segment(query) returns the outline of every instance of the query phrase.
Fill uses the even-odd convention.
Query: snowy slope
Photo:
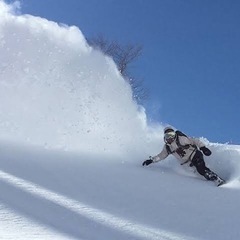
[[[0,199],[1,213],[1,228],[0,233],[1,239],[27,239],[51,239],[52,235],[56,239],[223,239],[238,239],[239,235],[238,223],[240,206],[239,199],[240,195],[239,186],[239,178],[230,176],[219,165],[219,169],[231,179],[229,183],[224,186],[217,188],[213,184],[195,176],[192,172],[185,172],[170,159],[156,165],[143,168],[140,161],[133,162],[101,156],[68,153],[25,147],[14,146],[10,144],[1,143],[0,179],[1,193]],[[225,150],[227,154],[232,154],[232,150]],[[235,158],[236,166],[239,159]]]
[[[0,0],[0,188],[0,239],[78,239],[82,240],[93,239],[158,239],[162,240],[213,239],[239,239],[238,223],[240,206],[239,200],[240,194],[240,146],[211,143],[203,139],[213,153],[210,157],[206,158],[207,165],[227,180],[227,184],[218,188],[197,175],[192,168],[182,167],[171,157],[162,162],[146,167],[141,166],[142,161],[150,155],[158,153],[163,145],[161,124],[149,125],[143,108],[132,100],[131,88],[121,77],[111,59],[88,46],[81,31],[76,27],[61,26],[45,19],[28,15],[16,15],[14,6],[6,4]]]

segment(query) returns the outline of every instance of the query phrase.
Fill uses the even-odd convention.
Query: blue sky
[[[132,70],[136,76],[144,79],[145,85],[149,90],[150,96],[145,105],[149,118],[163,123],[168,123],[190,135],[198,137],[203,136],[212,142],[217,142],[239,144],[240,140],[238,127],[240,120],[240,115],[238,111],[238,107],[240,100],[240,30],[239,26],[240,20],[240,1],[236,0],[227,1],[223,0],[136,0],[101,0],[67,0],[44,0],[40,1],[32,0],[21,0],[22,6],[22,12],[46,18],[54,21],[78,26],[86,37],[92,37],[101,33],[111,40],[117,40],[123,43],[134,43],[143,45],[143,54],[135,64]]]

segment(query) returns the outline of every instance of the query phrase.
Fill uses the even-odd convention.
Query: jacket
[[[195,154],[198,149],[205,146],[200,140],[196,138],[192,138],[185,136],[177,136],[174,141],[170,144],[166,143],[163,147],[162,151],[158,154],[156,156],[152,157],[153,162],[157,162],[162,160],[164,159],[170,154],[174,155],[182,164],[192,160]],[[178,137],[178,145],[176,140]]]

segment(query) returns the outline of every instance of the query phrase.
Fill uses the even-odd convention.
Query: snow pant
[[[206,166],[204,160],[203,153],[201,151],[197,150],[191,162],[191,166],[195,166],[198,173],[203,176],[208,180],[214,181],[218,179],[218,175],[212,171],[208,168]]]

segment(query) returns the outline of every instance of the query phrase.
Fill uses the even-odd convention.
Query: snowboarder
[[[161,152],[157,155],[143,162],[142,165],[148,165],[152,163],[155,163],[164,159],[170,154],[174,155],[178,159],[181,161],[181,165],[188,163],[190,167],[195,167],[198,173],[203,176],[208,180],[213,181],[219,186],[226,182],[222,179],[215,173],[206,167],[204,160],[203,154],[207,156],[211,156],[211,151],[198,139],[188,137],[180,131],[176,130],[176,131],[171,127],[166,127],[164,130],[164,140],[165,144]]]

